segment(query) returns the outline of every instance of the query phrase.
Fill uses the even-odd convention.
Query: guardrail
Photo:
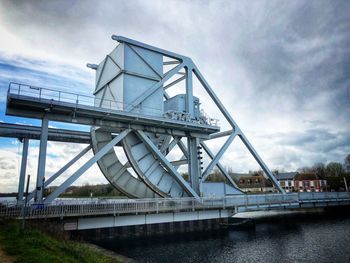
[[[72,103],[70,104],[80,105],[97,108],[101,108],[109,110],[117,110],[121,111],[130,105],[120,101],[104,99],[102,100],[93,96],[69,92],[67,91],[58,90],[18,83],[10,82],[8,89],[8,94],[19,96],[24,96],[34,98],[39,100],[51,100],[60,103]],[[146,110],[150,113],[161,115],[164,113],[158,109],[149,107],[142,106],[142,108]]]
[[[346,192],[326,192],[322,193],[302,193],[280,194],[239,195],[231,196],[223,198],[203,198],[199,200],[192,198],[175,198],[153,199],[122,199],[92,200],[88,199],[82,200],[65,200],[61,199],[49,204],[45,204],[31,203],[24,206],[20,206],[13,202],[6,202],[0,203],[0,216],[5,217],[24,217],[33,218],[66,217],[100,215],[110,214],[115,215],[127,214],[150,213],[190,211],[202,210],[219,209],[260,206],[269,207],[283,207],[292,204],[323,202],[350,201],[350,193]]]
[[[101,110],[102,109],[110,111],[124,111],[124,109],[134,105],[125,103],[121,101],[104,99],[103,100],[95,97],[82,94],[73,93],[71,92],[40,87],[25,84],[10,82],[8,88],[8,96],[10,95],[18,97],[22,96],[36,99],[40,101],[43,100],[49,100],[55,102],[59,104],[63,103],[67,103],[75,105],[75,107],[80,106],[85,106]],[[134,109],[135,113],[145,116],[161,116],[165,118],[167,116],[164,111],[156,108],[149,107],[142,105],[137,105]],[[210,117],[206,115],[207,125],[219,127],[219,120]],[[190,119],[188,121],[196,123],[199,121]]]

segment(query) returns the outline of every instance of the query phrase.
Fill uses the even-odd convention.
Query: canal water
[[[237,216],[248,216],[255,219],[255,227],[247,229],[234,229],[217,232],[209,232],[193,234],[186,234],[163,237],[132,240],[120,242],[116,239],[103,240],[96,243],[99,245],[140,262],[270,262],[343,262],[350,263],[350,207],[343,207],[336,210],[318,210],[299,212],[271,212],[243,214]]]

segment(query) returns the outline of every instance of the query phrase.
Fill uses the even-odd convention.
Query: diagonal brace
[[[227,121],[228,121],[235,131],[236,132],[238,132],[239,129],[238,126],[227,110],[221,102],[210,86],[201,73],[197,67],[193,64],[193,71],[199,81],[205,89],[209,95],[215,103],[221,112],[225,117]]]
[[[202,183],[209,175],[209,174],[212,170],[217,164],[219,160],[232,142],[237,134],[236,133],[232,133],[229,137],[225,143],[214,158],[207,167],[205,171],[203,172],[202,179]]]
[[[129,105],[126,107],[125,111],[130,111],[135,108],[135,107],[141,103],[155,92],[168,80],[174,75],[181,69],[186,65],[183,63],[182,63],[180,64],[168,72],[160,81],[156,83],[140,96],[136,99]]]
[[[68,178],[53,192],[46,198],[44,202],[46,203],[50,203],[62,193],[76,180],[85,172],[95,163],[100,159],[118,143],[123,139],[125,138],[127,134],[131,131],[130,129],[126,129],[117,136],[114,138],[107,144],[97,153],[91,158],[81,167],[72,175]]]
[[[180,139],[179,137],[174,137],[174,138],[169,144],[165,150],[165,155],[166,155],[171,152],[173,148],[177,145]]]
[[[164,85],[164,90],[165,90],[180,82],[185,79],[186,79],[186,76],[183,76],[179,78],[170,83],[165,86]]]
[[[163,154],[161,154],[159,150],[150,139],[143,131],[137,129],[137,133],[140,138],[157,157],[164,166],[168,171],[173,178],[180,184],[189,195],[199,199],[199,197],[197,194],[184,179],[175,169],[171,163],[167,160]]]
[[[87,147],[71,160],[66,164],[59,170],[45,181],[44,184],[44,189],[48,186],[57,178],[63,173],[84,155],[91,149],[91,145],[88,145]],[[36,190],[35,190],[29,194],[28,197],[28,201],[32,199],[34,197]]]
[[[255,150],[243,133],[239,135],[239,136],[242,141],[258,163],[262,169],[272,182],[275,186],[280,192],[285,194],[285,192],[284,190],[278,182],[276,178],[272,173],[264,162]]]
[[[218,167],[221,172],[227,179],[235,188],[239,189],[237,185],[231,177],[227,172],[225,168],[222,166],[220,162],[217,162],[216,166]],[[211,159],[213,160],[215,156],[209,148],[204,142],[202,142],[200,143],[203,148]]]

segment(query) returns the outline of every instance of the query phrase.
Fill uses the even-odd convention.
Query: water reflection
[[[349,208],[343,208],[338,210],[301,213],[281,214],[272,214],[254,217],[255,228],[229,230],[166,236],[162,237],[138,239],[120,242],[116,239],[99,241],[98,244],[106,248],[135,259],[141,262],[265,262],[350,262],[350,221]]]

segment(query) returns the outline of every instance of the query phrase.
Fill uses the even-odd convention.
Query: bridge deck
[[[350,205],[350,192],[328,192],[318,193],[314,192],[312,193],[271,194],[249,195],[239,195],[222,198],[204,198],[199,201],[193,198],[165,199],[130,199],[84,200],[80,201],[74,200],[57,200],[50,204],[39,204],[31,203],[23,207],[10,202],[0,204],[0,217],[12,217],[41,218],[85,217],[109,215],[117,216],[145,214],[154,214],[170,212],[175,213],[189,211],[232,210],[236,212],[257,211],[262,210],[291,208],[310,207],[323,207],[335,205]]]
[[[98,107],[94,105],[99,103],[96,98],[84,95],[61,91],[54,90],[15,83],[10,83],[7,95],[7,103],[6,114],[9,115],[40,119],[44,116],[50,120],[94,126],[101,126],[106,127],[115,131],[133,126],[137,129],[144,128],[142,129],[162,133],[169,133],[170,131],[174,134],[181,136],[185,136],[186,132],[190,132],[201,137],[206,138],[210,134],[221,131],[216,122],[212,124],[202,124],[190,121],[185,121],[169,119],[161,116],[164,113],[155,112],[155,115],[147,115],[139,113],[123,111],[125,104],[114,101],[108,101]]]

